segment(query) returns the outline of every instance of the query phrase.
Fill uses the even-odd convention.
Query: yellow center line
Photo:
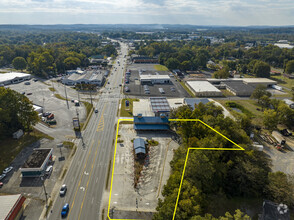
[[[98,126],[96,131],[98,132],[99,131],[103,131],[104,125],[104,112],[106,108],[107,104],[104,104],[103,111],[102,109],[101,117],[99,121]]]
[[[96,157],[100,143],[100,141],[99,139],[98,145],[96,150],[94,159],[92,164],[91,169],[87,183],[86,188],[86,189],[83,199],[81,206],[81,209],[80,210],[78,219],[80,219],[80,218],[82,211],[83,206],[85,198],[87,193],[88,185],[90,181],[91,175],[93,170],[94,164],[96,160]]]
[[[68,218],[69,218],[71,211],[72,207],[73,208],[75,200],[77,193],[78,192],[82,177],[84,173],[86,166],[87,163],[91,152],[92,148],[94,144],[94,140],[92,140],[90,149],[87,157],[86,162],[85,164],[82,172],[80,178],[75,194],[74,199],[72,203],[71,207],[68,214]]]

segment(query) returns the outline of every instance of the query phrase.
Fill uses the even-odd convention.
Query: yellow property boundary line
[[[236,148],[188,148],[188,149],[183,170],[181,178],[181,180],[178,193],[174,211],[172,220],[174,220],[178,204],[181,189],[188,158],[190,150],[226,150],[230,151],[235,150],[239,150],[244,151],[245,149],[240,146],[222,134],[216,130],[199,119],[169,119],[170,122],[174,121],[199,122],[201,123],[215,132],[236,146],[238,147]],[[117,145],[118,133],[119,129],[119,125],[121,121],[133,121],[133,119],[118,119],[116,134],[115,149],[114,153],[113,164],[111,182],[109,200],[108,208],[107,217],[111,220],[110,216],[109,215],[111,199],[112,190],[113,178],[114,174],[115,160]],[[114,220],[127,220],[125,219],[111,219]],[[134,219],[127,219],[130,220],[136,220]]]

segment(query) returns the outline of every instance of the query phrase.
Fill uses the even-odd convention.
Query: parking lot
[[[118,216],[119,213],[124,216],[123,213],[117,210],[123,210],[143,212],[154,212],[157,205],[158,198],[161,198],[161,191],[169,176],[170,168],[169,162],[171,161],[174,149],[178,148],[178,144],[171,138],[172,134],[168,132],[155,133],[153,132],[142,132],[138,133],[133,129],[133,125],[124,124],[120,125],[119,138],[123,143],[118,143],[116,152],[115,167],[113,179],[113,185],[111,197],[111,208],[116,209],[112,218],[120,218],[123,216]],[[147,158],[147,162],[145,163],[136,189],[134,187],[134,164],[133,145],[132,140],[139,137],[148,140],[152,139],[160,143],[156,146],[150,146]],[[127,218],[132,218],[137,216],[127,216]]]
[[[39,219],[41,213],[43,209],[45,202],[45,197],[43,185],[43,182],[49,199],[51,197],[48,195],[56,195],[57,191],[53,194],[55,183],[58,191],[60,185],[62,184],[61,180],[64,172],[63,167],[70,162],[69,158],[70,158],[71,149],[63,147],[62,149],[57,148],[56,145],[59,141],[55,140],[54,141],[43,139],[25,148],[21,151],[10,165],[13,169],[1,182],[5,183],[1,189],[0,188],[0,193],[6,194],[18,194],[20,193],[26,197],[27,199],[25,203],[26,208],[24,214],[26,217],[28,212],[31,219]],[[53,162],[52,160],[53,169],[52,173],[43,181],[39,177],[33,178],[22,178],[20,170],[19,170],[27,159],[32,153],[34,148],[53,148]]]
[[[129,84],[123,84],[129,88],[129,92],[125,92],[124,91],[125,95],[141,96],[153,96],[176,97],[190,97],[188,93],[185,90],[175,78],[174,75],[169,72],[165,71],[156,71],[154,68],[154,64],[133,64],[129,66],[128,65],[127,70],[131,69],[131,74],[129,78]],[[148,85],[149,91],[148,93],[145,92],[144,87],[144,86],[140,84],[140,80],[139,71],[142,71],[142,74],[145,75],[151,74],[152,75],[156,75],[157,72],[160,75],[169,75],[171,83],[161,84]],[[164,89],[160,92],[160,88]]]
[[[40,123],[36,126],[37,129],[60,140],[61,141],[66,140],[70,140],[76,136],[73,130],[72,118],[77,116],[77,112],[81,121],[85,120],[86,116],[86,112],[83,105],[76,107],[70,100],[67,107],[67,101],[56,98],[54,94],[58,94],[65,97],[64,87],[62,84],[54,83],[49,80],[42,82],[38,81],[34,82],[32,79],[29,81],[25,81],[17,84],[13,84],[9,85],[9,88],[22,93],[24,92],[25,94],[34,104],[42,106],[45,112],[52,112],[54,115],[54,119],[56,119],[57,123],[53,128],[50,128],[44,124]],[[77,92],[71,88],[67,87],[67,95],[69,100],[73,99],[77,99]],[[56,91],[54,92],[48,89],[53,86]],[[29,82],[31,85],[24,85]]]

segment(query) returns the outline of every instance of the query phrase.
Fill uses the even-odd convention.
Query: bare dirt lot
[[[177,148],[178,144],[172,139],[172,134],[169,132],[144,132],[136,133],[132,125],[124,124],[120,126],[119,135],[120,135],[118,139],[123,142],[117,144],[116,156],[111,199],[111,210],[113,210],[113,218],[120,218],[123,216],[117,216],[119,212],[121,215],[123,211],[145,212],[154,212],[157,205],[157,201],[161,196],[161,191],[169,176],[170,172],[170,167],[169,162],[171,161],[173,154],[173,150]],[[152,139],[160,143],[156,146],[150,146],[148,156],[149,160],[145,161],[139,182],[138,187],[134,189],[134,161],[133,146],[132,139],[140,137],[146,140]],[[128,218],[132,218],[135,216],[128,216]]]

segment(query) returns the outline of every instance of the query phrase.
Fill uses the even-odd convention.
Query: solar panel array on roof
[[[164,97],[150,97],[149,100],[150,98],[151,107],[153,112],[168,112],[170,111],[170,107],[168,102],[166,98]]]

